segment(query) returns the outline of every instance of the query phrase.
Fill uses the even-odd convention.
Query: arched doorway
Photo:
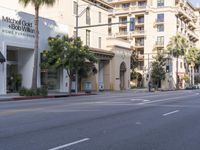
[[[123,61],[120,66],[120,90],[124,90],[125,88],[125,75],[126,69],[126,65]]]

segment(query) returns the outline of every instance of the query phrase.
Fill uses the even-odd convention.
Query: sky
[[[188,0],[196,6],[200,6],[200,0]]]

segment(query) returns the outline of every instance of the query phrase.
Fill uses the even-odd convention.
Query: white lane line
[[[49,149],[50,150],[57,150],[65,148],[70,146],[84,142],[90,140],[90,138],[85,138],[74,142],[63,145],[53,148]]]
[[[183,98],[195,96],[197,95],[190,95],[188,96],[182,96],[169,98],[158,100],[146,102],[140,103],[137,104],[139,105],[149,104],[153,103],[166,101],[178,99]]]
[[[178,111],[180,110],[176,110],[168,113],[163,114],[163,116],[167,116],[172,114],[180,112]]]
[[[151,100],[141,99],[131,99],[131,101],[138,101],[149,102]]]

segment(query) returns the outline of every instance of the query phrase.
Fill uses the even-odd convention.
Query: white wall
[[[6,23],[5,18],[8,17],[12,20],[20,21],[20,20],[30,24],[29,28],[32,30],[34,29],[34,16],[30,14],[22,12],[23,11],[15,11],[12,9],[4,8],[0,6],[0,13],[1,11],[0,18],[0,49],[2,53],[6,58],[7,46],[11,46],[19,48],[28,49],[30,50],[26,51],[23,52],[19,50],[19,65],[21,66],[20,71],[23,75],[23,80],[22,84],[27,87],[30,87],[30,82],[32,78],[33,60],[34,38],[34,33],[22,31],[21,29],[19,30],[8,27],[13,25],[11,22],[7,22]],[[39,40],[39,53],[43,51],[44,50],[48,49],[48,42],[47,40],[49,36],[55,36],[58,34],[67,34],[68,32],[68,27],[65,25],[59,24],[52,20],[44,18],[40,18],[39,23],[39,33],[40,31]],[[0,94],[5,94],[6,92],[6,63],[0,65]],[[14,25],[20,28],[26,27],[28,26],[24,26],[21,24],[17,24],[15,23]],[[38,72],[38,85],[40,85],[40,69]],[[65,78],[63,84],[67,82],[68,78]],[[10,3],[13,7],[12,3]]]
[[[31,88],[32,78],[31,79],[32,75],[32,69],[34,68],[30,67],[34,65],[32,63],[34,58],[33,55],[34,57],[33,52],[33,50],[18,50],[18,65],[19,73],[22,74],[22,86],[27,88]]]

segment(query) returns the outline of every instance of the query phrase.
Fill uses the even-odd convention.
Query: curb
[[[17,101],[28,100],[37,100],[51,98],[49,99],[56,98],[69,97],[73,97],[84,96],[97,95],[96,93],[86,94],[88,93],[84,93],[82,94],[78,94],[64,95],[60,95],[46,96],[28,96],[16,97],[10,98],[0,99],[0,102]]]

